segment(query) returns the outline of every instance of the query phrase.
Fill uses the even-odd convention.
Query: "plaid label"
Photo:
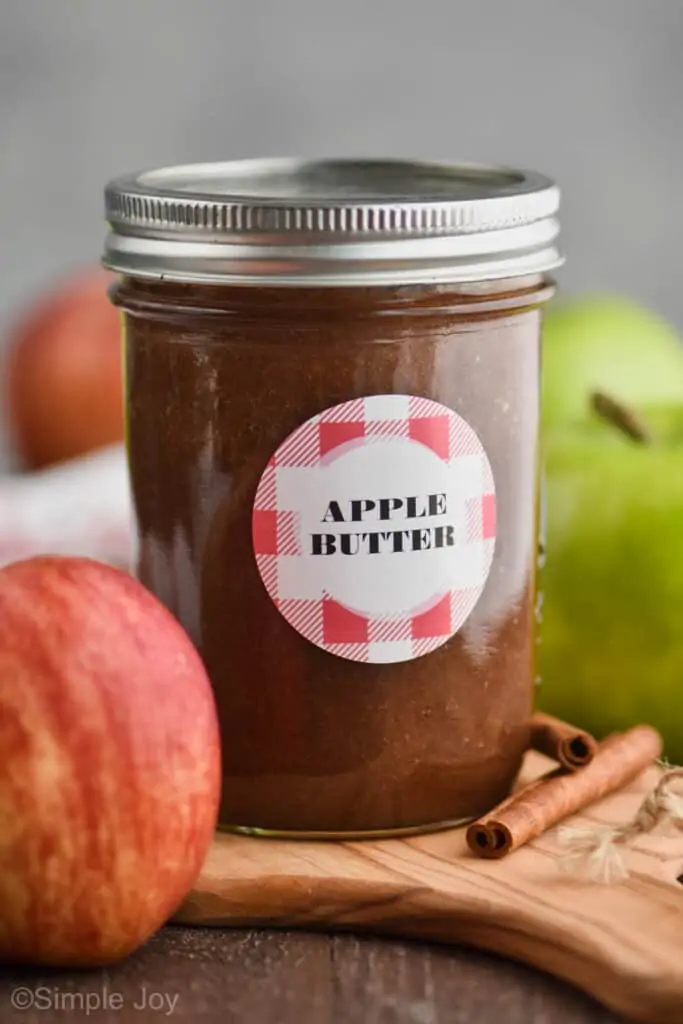
[[[379,395],[343,403],[310,419],[284,440],[267,465],[257,490],[253,515],[253,542],[258,569],[269,595],[288,622],[311,642],[341,657],[364,662],[399,662],[419,657],[441,646],[464,624],[481,595],[491,567],[496,536],[496,502],[493,478],[488,458],[475,431],[451,409],[430,400],[404,395]]]

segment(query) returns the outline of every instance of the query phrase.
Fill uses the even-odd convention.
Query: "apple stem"
[[[636,411],[604,392],[596,391],[591,394],[591,407],[598,416],[619,430],[632,440],[642,444],[651,444],[653,439],[649,428]]]

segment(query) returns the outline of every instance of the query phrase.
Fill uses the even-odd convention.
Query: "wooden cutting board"
[[[607,887],[568,875],[561,866],[562,853],[552,831],[500,862],[475,859],[466,848],[463,829],[404,839],[355,842],[284,841],[217,834],[196,886],[175,918],[178,924],[348,929],[475,946],[520,960],[570,981],[631,1020],[667,1024],[683,1021],[683,885],[676,880],[683,874],[683,834],[677,832],[640,838],[627,849],[628,879]],[[620,792],[597,803],[570,820],[572,824],[621,823],[630,819],[658,776],[655,767]],[[529,754],[521,781],[545,772],[551,764],[539,755]]]

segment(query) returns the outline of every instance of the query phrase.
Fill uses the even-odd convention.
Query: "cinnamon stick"
[[[559,762],[565,769],[573,771],[590,763],[593,759],[597,750],[597,741],[588,733],[577,729],[573,726],[545,713],[536,712],[531,719],[531,748]]]
[[[475,855],[486,858],[501,858],[538,836],[562,820],[623,786],[660,757],[662,750],[662,738],[651,726],[640,725],[622,734],[612,735],[599,745],[591,763],[570,773],[560,767],[519,790],[483,818],[469,826],[467,833],[468,846]]]

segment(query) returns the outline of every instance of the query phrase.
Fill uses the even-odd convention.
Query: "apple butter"
[[[137,574],[184,625],[206,663],[220,716],[224,768],[220,825],[253,833],[342,836],[425,830],[478,817],[508,793],[527,745],[535,672],[538,492],[539,347],[542,307],[554,289],[549,273],[562,262],[556,247],[558,188],[538,175],[501,169],[391,161],[271,161],[169,168],[115,180],[107,189],[108,239],[104,263],[120,275],[111,295],[124,314],[128,452],[138,536]]]

